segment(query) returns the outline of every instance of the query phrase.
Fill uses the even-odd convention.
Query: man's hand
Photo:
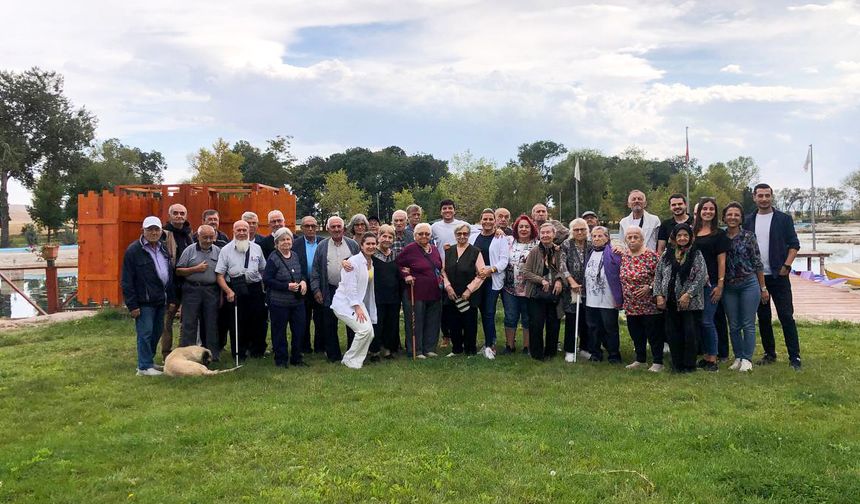
[[[131,315],[133,319],[137,319],[140,315],[141,314],[141,310],[138,308],[137,308],[130,311],[130,315]]]
[[[322,291],[317,291],[315,292],[314,293],[314,299],[318,304],[322,305],[323,303],[323,296],[321,292]]]
[[[202,261],[202,262],[192,268],[193,272],[204,272],[208,269],[208,264],[204,261]]]
[[[235,292],[230,289],[228,289],[228,290],[226,293],[226,297],[227,301],[232,303],[233,302],[235,301]]]

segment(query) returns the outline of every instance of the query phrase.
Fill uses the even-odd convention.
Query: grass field
[[[275,369],[270,359],[250,362],[237,372],[203,379],[136,378],[132,321],[109,312],[92,319],[0,335],[0,502],[297,502],[502,502],[737,503],[860,502],[860,331],[856,325],[800,326],[805,370],[793,373],[785,361],[743,375],[727,371],[681,375],[632,372],[607,364],[550,362],[541,364],[524,357],[438,359],[415,363],[403,358],[353,371],[311,356],[309,368]],[[631,357],[630,339],[623,335],[625,359]]]

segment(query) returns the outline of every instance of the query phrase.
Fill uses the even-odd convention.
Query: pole
[[[236,367],[240,366],[239,365],[239,347],[238,324],[238,304],[234,298],[234,329],[235,349],[234,347]]]
[[[414,279],[413,282],[410,286],[411,315],[412,341],[412,351],[413,361],[417,359],[416,348],[416,322],[415,313],[414,290]]]
[[[578,192],[578,188],[579,182],[580,181],[576,180],[575,185],[575,209],[576,213],[575,218],[580,217],[579,203]]]
[[[382,214],[380,206],[380,192],[377,192],[376,198],[377,200],[377,211],[376,215],[377,219],[380,219]]]
[[[685,162],[686,184],[686,198],[688,202],[690,201],[689,196],[689,144],[688,127],[685,127],[686,151]]]
[[[561,188],[559,192],[558,211],[558,220],[563,223],[562,214],[562,192]]]
[[[811,143],[809,146],[810,169],[811,185],[811,223],[812,229],[813,251],[816,251],[816,226],[815,215],[816,211],[815,198],[814,172],[813,159],[813,148]],[[819,272],[822,274],[825,272]]]
[[[46,289],[48,312],[50,314],[59,312],[59,300],[58,277],[58,273],[55,261],[51,259],[47,259],[46,276]]]
[[[581,294],[576,294],[577,298],[576,299],[576,319],[574,349],[573,348],[574,354],[573,361],[575,364],[577,360],[578,350],[578,340],[579,326],[580,308]]]

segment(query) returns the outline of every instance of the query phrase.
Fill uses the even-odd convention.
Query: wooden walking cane
[[[414,279],[413,282],[410,286],[411,315],[412,339],[412,351],[413,361],[417,359],[416,348],[416,326],[415,313],[414,290]]]

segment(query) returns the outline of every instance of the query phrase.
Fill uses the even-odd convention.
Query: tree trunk
[[[9,246],[9,229],[10,213],[8,201],[8,189],[9,173],[5,171],[0,172],[0,247],[5,248]]]

